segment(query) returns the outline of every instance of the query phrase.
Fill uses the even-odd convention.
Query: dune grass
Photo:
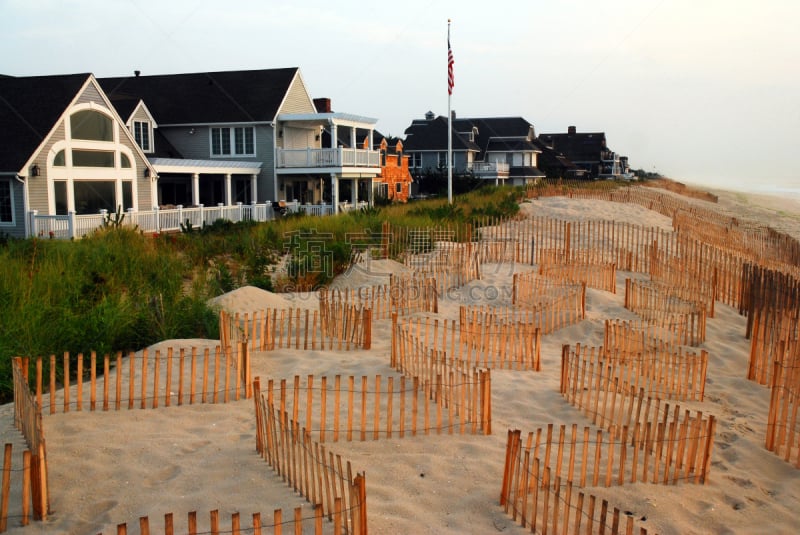
[[[419,228],[448,223],[472,222],[484,216],[506,216],[516,213],[521,189],[488,187],[456,197],[452,206],[443,198],[351,212],[328,217],[291,216],[265,223],[234,223],[219,221],[202,229],[185,229],[184,233],[148,236],[131,229],[107,227],[79,241],[30,239],[5,241],[0,247],[0,309],[4,318],[0,323],[0,403],[12,399],[11,357],[18,356],[42,356],[96,352],[101,355],[137,350],[162,340],[176,338],[219,338],[217,313],[207,305],[208,299],[247,284],[270,290],[300,290],[320,287],[346,268],[351,258],[353,237],[381,231],[384,220],[398,227]],[[315,271],[302,270],[314,245],[322,242],[331,260],[330,269]],[[281,255],[292,252],[288,273],[279,282],[272,272]]]

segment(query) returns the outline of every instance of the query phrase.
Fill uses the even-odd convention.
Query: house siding
[[[94,85],[90,83],[86,87],[81,95],[76,100],[76,104],[82,104],[86,103],[95,102],[101,104],[106,110],[105,100],[101,96],[97,89]]]
[[[133,125],[133,121],[143,121],[152,122],[151,116],[149,116],[144,108],[140,106],[132,116],[131,119],[131,128]]]
[[[48,157],[54,144],[65,139],[65,121],[62,119],[54,129],[41,151],[35,157],[34,162],[39,166],[41,173],[39,177],[28,177],[28,197],[29,209],[38,211],[40,214],[51,215],[49,204],[48,169],[49,164]]]
[[[297,74],[292,83],[283,103],[278,111],[279,114],[284,113],[314,113],[316,110],[301,77]]]
[[[225,159],[234,161],[257,162],[262,162],[262,169],[257,179],[257,202],[276,199],[276,194],[274,188],[274,128],[268,125],[255,125],[255,149],[256,153],[254,157],[234,156]],[[189,134],[189,127],[162,127],[158,129],[180,153],[186,159],[218,159],[211,156],[210,141],[210,127],[200,126],[195,128],[195,134]]]

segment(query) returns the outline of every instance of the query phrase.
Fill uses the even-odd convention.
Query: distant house
[[[48,216],[91,213],[96,214],[102,211],[150,209],[154,205],[156,197],[156,170],[92,74],[85,74],[25,77],[0,77],[0,233],[13,237],[28,237],[31,224],[27,216],[36,213]]]
[[[452,118],[453,172],[459,174],[471,174],[477,178],[505,184],[520,185],[534,182],[545,175],[537,166],[537,159],[542,150],[534,144],[535,136],[534,126],[521,117],[497,117],[493,118]],[[416,176],[437,170],[446,169],[448,121],[446,117],[434,117],[430,111],[423,120],[414,120],[406,130],[405,150],[409,157],[412,174]]]
[[[563,155],[579,168],[584,170],[588,178],[599,179],[609,179],[622,178],[627,171],[627,158],[621,161],[617,153],[607,147],[605,132],[579,133],[575,126],[569,126],[567,133],[556,133],[540,134],[538,139],[545,146]]]
[[[411,186],[413,179],[409,170],[409,156],[405,155],[402,140],[396,140],[393,146],[388,143],[387,138],[381,138],[379,148],[381,155],[381,166],[380,183],[381,193],[387,198],[393,201],[402,202],[407,202],[411,192]]]

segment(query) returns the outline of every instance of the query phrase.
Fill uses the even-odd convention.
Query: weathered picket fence
[[[163,529],[157,532],[167,535],[173,535],[177,533],[189,535],[226,534],[238,535],[246,533],[257,535],[282,535],[285,529],[294,533],[312,533],[316,535],[341,535],[345,533],[346,516],[349,512],[343,509],[342,500],[337,498],[331,522],[325,522],[325,516],[321,505],[314,506],[310,515],[305,513],[306,509],[300,507],[294,508],[291,516],[287,514],[285,519],[283,509],[273,510],[271,522],[262,520],[262,513],[253,513],[249,528],[238,511],[231,514],[228,528],[223,523],[218,509],[210,511],[207,525],[202,522],[195,511],[188,513],[185,526],[179,525],[173,513],[164,514]],[[151,530],[151,521],[148,515],[138,519],[138,532],[142,535],[149,534]],[[115,535],[128,535],[127,523],[117,524]]]
[[[686,301],[672,294],[669,288],[646,281],[626,279],[624,307],[636,313],[644,320],[654,325],[671,329],[678,334],[682,345],[696,346],[705,341],[706,331],[706,315],[705,308],[699,304]]]
[[[32,452],[28,449],[23,450],[22,455],[18,455],[16,463],[13,454],[13,444],[5,443],[2,467],[2,475],[0,479],[0,533],[4,533],[9,527],[9,519],[21,526],[27,526],[30,522],[32,515],[31,506],[41,505],[41,481],[36,481],[34,458]],[[37,520],[44,520],[40,510],[38,519],[34,511],[33,517]],[[38,484],[39,489],[34,490]]]
[[[351,463],[346,460],[346,473],[343,468],[341,456],[327,450],[321,442],[314,441],[308,428],[301,426],[297,419],[291,419],[284,402],[275,406],[271,380],[266,393],[262,393],[260,378],[255,378],[254,390],[256,437],[256,450],[273,469],[296,492],[308,499],[315,507],[320,506],[330,520],[338,512],[347,511],[342,524],[346,533],[361,535],[367,533],[366,487],[363,473],[353,476]]]
[[[569,477],[562,478],[559,469],[555,475],[553,468],[539,458],[538,450],[541,428],[537,432],[536,450],[531,451],[533,433],[529,433],[527,444],[523,445],[520,431],[509,429],[500,498],[500,504],[508,514],[524,528],[530,527],[531,532],[580,535],[587,533],[633,534],[637,523],[631,515],[625,515],[617,506],[610,511],[608,501],[578,488],[572,479],[575,447],[570,450],[570,460]],[[598,436],[595,460],[595,480],[599,477],[598,469],[601,465],[602,447],[602,436]],[[609,462],[613,462],[613,445],[610,441],[607,450]],[[588,451],[588,428],[585,428],[584,451]],[[649,532],[641,524],[638,533],[645,535]],[[620,452],[624,463],[624,452],[628,451],[621,445]],[[546,445],[548,453],[552,444],[549,440]],[[581,463],[582,471],[586,469],[587,464]],[[577,431],[573,426],[573,438]],[[563,446],[558,450],[561,456]],[[552,433],[552,425],[547,430]]]

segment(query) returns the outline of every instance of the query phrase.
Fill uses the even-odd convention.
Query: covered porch
[[[351,209],[365,203],[372,205],[374,200],[373,181],[381,172],[381,160],[380,151],[372,149],[374,126],[378,120],[344,113],[325,112],[306,114],[280,114],[276,123],[277,138],[276,165],[276,190],[282,200],[308,205],[328,205],[334,213]]]
[[[238,203],[251,204],[257,200],[257,180],[261,170],[261,162],[249,162],[156,158],[149,160],[158,174],[158,206],[214,206],[219,205],[234,206]]]

